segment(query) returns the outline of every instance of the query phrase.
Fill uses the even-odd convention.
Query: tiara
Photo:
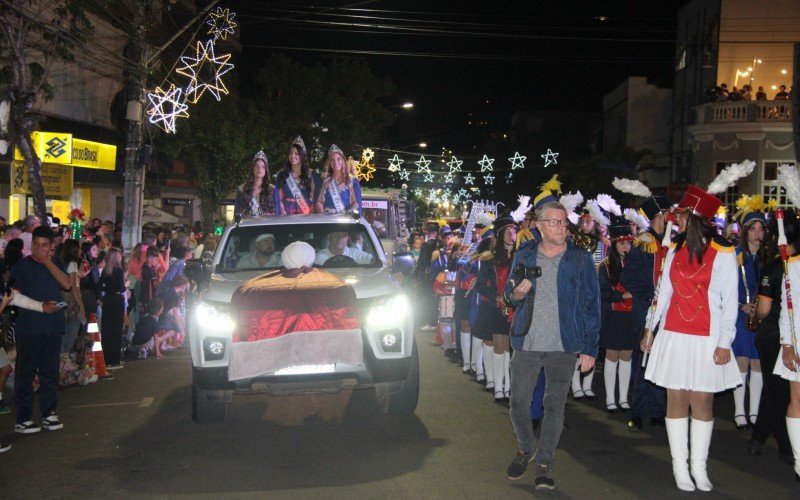
[[[253,160],[254,163],[257,160],[263,160],[267,165],[269,162],[267,155],[262,151],[264,150],[260,150],[254,155]]]
[[[328,155],[332,155],[334,153],[338,153],[344,156],[342,149],[335,144],[332,144],[329,149],[328,151]]]
[[[299,146],[302,150],[304,152],[306,151],[306,147],[304,142],[301,136],[299,134],[293,142],[292,145],[296,145]]]

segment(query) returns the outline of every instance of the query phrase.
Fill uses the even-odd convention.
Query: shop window
[[[778,166],[785,164],[795,166],[795,161],[766,161],[764,164],[761,194],[764,196],[765,200],[773,198],[777,199],[779,206],[794,206],[786,196],[786,191],[777,181]]]

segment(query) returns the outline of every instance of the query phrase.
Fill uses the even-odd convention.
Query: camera
[[[541,277],[542,274],[541,267],[537,266],[529,268],[522,264],[518,264],[511,275],[510,280],[514,289],[522,280],[527,279],[532,282],[537,278]]]

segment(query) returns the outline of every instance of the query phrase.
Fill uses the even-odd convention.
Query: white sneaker
[[[61,429],[64,427],[58,416],[55,414],[50,414],[50,415],[42,419],[41,424],[42,428],[52,431]]]
[[[41,428],[34,423],[34,422],[30,420],[23,423],[19,423],[15,424],[15,428],[14,429],[16,433],[27,434],[37,433],[41,431]]]

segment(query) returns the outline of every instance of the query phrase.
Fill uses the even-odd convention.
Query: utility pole
[[[139,164],[139,152],[142,142],[142,125],[144,101],[144,89],[146,85],[146,36],[144,24],[151,0],[134,0],[132,21],[133,33],[130,44],[131,59],[136,63],[129,66],[126,84],[129,98],[126,116],[128,127],[125,153],[124,178],[122,244],[125,254],[129,253],[141,239],[141,235],[144,183],[145,179],[144,170]]]

